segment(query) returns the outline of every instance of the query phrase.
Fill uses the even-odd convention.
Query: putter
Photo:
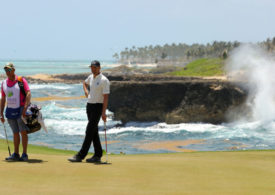
[[[8,140],[6,130],[5,124],[3,123],[5,134],[8,147],[9,154],[11,157],[11,154]]]
[[[105,139],[106,153],[106,161],[105,162],[101,162],[101,164],[112,164],[108,162],[108,154],[107,145],[107,141],[106,128],[107,130],[106,126],[106,122],[104,122],[104,127],[105,135]]]

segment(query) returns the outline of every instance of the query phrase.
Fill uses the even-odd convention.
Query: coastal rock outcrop
[[[109,102],[109,108],[114,114],[114,118],[117,120],[121,120],[123,123],[131,121],[160,121],[170,123],[195,122],[203,122],[216,124],[229,121],[228,114],[231,110],[238,108],[245,101],[247,94],[245,90],[234,84],[225,81],[196,79],[185,79],[170,81],[165,79],[160,81],[142,81],[138,80],[124,81],[111,81],[111,92]]]

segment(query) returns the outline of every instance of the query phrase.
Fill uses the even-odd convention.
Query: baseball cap
[[[15,65],[14,67],[13,63],[10,62],[8,63],[4,66],[4,69],[15,69]]]
[[[92,60],[90,67],[93,66],[100,67],[100,62],[96,60],[94,60],[93,62]]]

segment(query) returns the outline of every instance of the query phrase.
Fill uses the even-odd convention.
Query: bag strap
[[[26,97],[26,93],[24,89],[23,77],[22,76],[18,76],[17,79],[18,84],[20,88],[20,90],[25,97]]]

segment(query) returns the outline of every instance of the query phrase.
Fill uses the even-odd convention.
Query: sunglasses
[[[5,68],[4,70],[7,72],[10,72],[14,69]]]

